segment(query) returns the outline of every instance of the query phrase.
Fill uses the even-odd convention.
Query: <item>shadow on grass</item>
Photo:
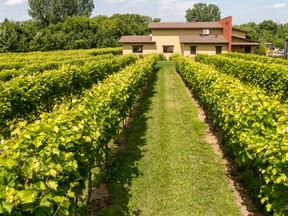
[[[137,177],[143,175],[139,171],[137,167],[137,162],[142,158],[143,154],[142,146],[146,145],[145,134],[147,130],[147,122],[148,120],[147,113],[150,108],[151,104],[151,99],[155,92],[155,84],[157,80],[157,71],[151,77],[141,99],[140,99],[138,108],[136,114],[133,118],[128,128],[125,129],[124,134],[126,137],[126,147],[124,151],[118,156],[112,165],[111,171],[108,180],[108,185],[109,191],[111,198],[111,202],[109,206],[105,209],[101,211],[99,215],[104,216],[116,216],[127,215],[131,214],[128,207],[129,200],[131,196],[130,189],[133,179],[137,178]],[[139,211],[133,211],[132,214],[135,215],[141,215],[140,209]]]

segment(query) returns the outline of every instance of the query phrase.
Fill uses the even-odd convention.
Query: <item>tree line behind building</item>
[[[138,14],[115,14],[109,17],[101,15],[90,18],[92,12],[94,8],[94,4],[92,0],[69,0],[69,4],[65,0],[57,1],[29,0],[29,14],[33,20],[21,21],[14,21],[6,19],[0,24],[0,52],[18,52],[41,51],[98,48],[120,46],[119,39],[124,35],[148,35],[152,33],[148,28],[148,22],[159,22],[161,19]],[[258,50],[258,54],[265,54],[266,50],[265,43],[273,43],[276,48],[283,49],[285,39],[288,35],[288,23],[283,24],[277,23],[271,20],[265,20],[257,25],[255,22],[233,26],[236,28],[248,31],[251,39],[260,42],[261,44]],[[220,19],[221,15],[220,9],[216,5],[210,4],[199,3],[194,5],[192,9],[186,10],[186,21],[215,21]]]

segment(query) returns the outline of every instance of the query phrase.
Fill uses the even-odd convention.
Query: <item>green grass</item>
[[[221,158],[215,155],[211,145],[204,141],[206,126],[197,117],[197,111],[190,98],[181,79],[176,73],[172,62],[161,61],[159,64],[160,70],[152,79],[141,101],[139,110],[130,127],[126,129],[127,139],[127,150],[120,155],[113,166],[109,180],[109,189],[112,196],[112,204],[100,215],[161,215],[166,216],[205,215],[240,215],[239,210],[228,184]]]

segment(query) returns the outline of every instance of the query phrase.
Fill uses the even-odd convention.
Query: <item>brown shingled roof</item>
[[[196,35],[181,35],[180,37],[179,35],[180,43],[186,44],[187,43],[228,43],[227,39],[222,35],[210,35],[206,36]]]
[[[122,36],[119,41],[121,43],[142,43],[140,44],[147,43],[157,43],[154,41],[152,41],[152,36]]]
[[[209,28],[209,29],[214,28],[223,28],[221,24],[217,22],[150,22],[148,26],[149,29],[200,29],[198,28],[202,29]]]

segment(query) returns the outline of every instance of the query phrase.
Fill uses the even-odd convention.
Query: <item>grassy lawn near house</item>
[[[172,62],[162,60],[159,64],[160,70],[151,81],[141,102],[139,109],[130,127],[126,130],[127,138],[127,148],[115,161],[109,181],[109,188],[112,198],[111,205],[100,215],[137,215],[162,216],[219,215],[240,215],[239,209],[228,185],[223,165],[220,157],[215,155],[211,145],[204,141],[206,126],[197,118],[197,111],[188,94],[184,84],[174,69]]]

